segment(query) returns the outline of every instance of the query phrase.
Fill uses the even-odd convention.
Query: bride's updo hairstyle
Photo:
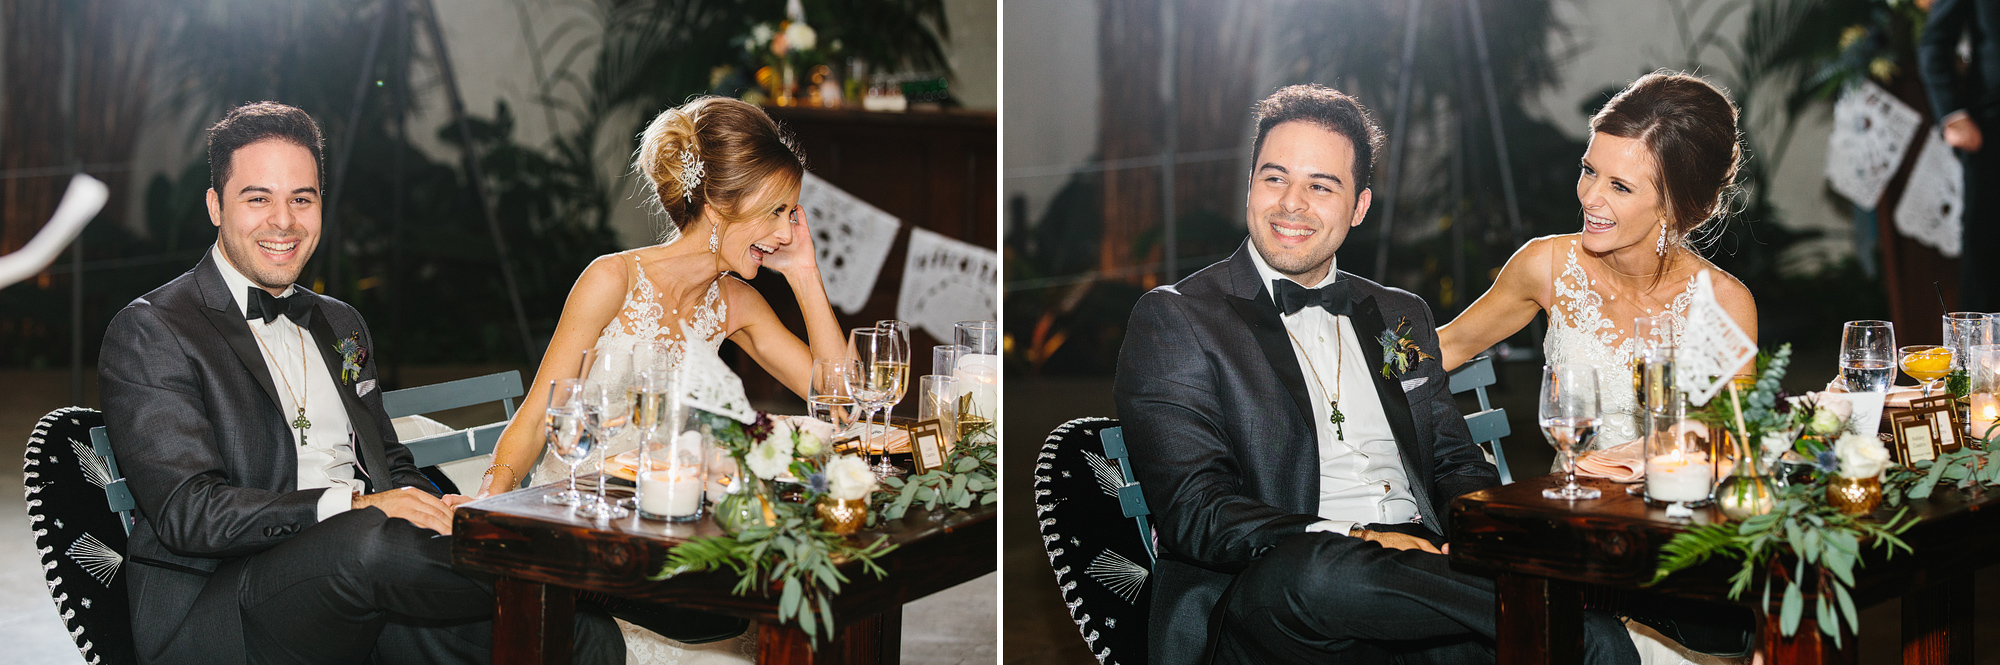
[[[767,201],[751,200],[774,178],[784,178],[781,188],[760,193],[788,197],[797,190],[805,169],[803,160],[779,126],[756,106],[733,98],[705,96],[659,114],[641,134],[633,169],[645,175],[653,186],[649,199],[672,223],[676,235],[712,205],[722,220],[732,222],[755,217],[768,210]]]
[[[1655,158],[1656,180],[1653,184],[1661,193],[1667,216],[1667,243],[1683,244],[1711,221],[1724,218],[1737,191],[1735,181],[1742,159],[1737,107],[1722,91],[1700,77],[1664,70],[1641,77],[1609,101],[1590,121],[1592,131],[1643,142]]]

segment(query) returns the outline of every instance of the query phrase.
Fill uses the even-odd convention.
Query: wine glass
[[[1849,392],[1886,392],[1892,389],[1896,365],[1893,323],[1887,321],[1866,320],[1848,322],[1844,325],[1840,353],[1841,377]]]
[[[1925,398],[1930,396],[1937,381],[1943,378],[1949,373],[1953,359],[1953,350],[1949,347],[1938,345],[1913,345],[1899,348],[1900,366],[1903,372],[1921,384]]]
[[[868,406],[870,413],[879,411],[884,413],[884,434],[879,453],[881,458],[874,468],[878,477],[885,478],[900,474],[888,461],[886,446],[887,417],[886,412],[900,397],[908,366],[907,359],[900,354],[892,333],[876,328],[861,328],[850,331],[850,343],[855,359],[864,371],[854,397]],[[871,424],[866,430],[872,438],[875,429]],[[868,450],[873,452],[877,446],[869,442]]]
[[[607,342],[584,353],[581,397],[596,446],[599,477],[595,497],[578,506],[577,511],[579,515],[601,519],[615,519],[630,514],[627,509],[605,499],[609,477],[606,461],[613,447],[622,447],[621,436],[631,429],[633,409],[637,396],[633,373],[634,343]]]
[[[594,440],[586,430],[586,420],[581,401],[581,382],[576,379],[551,380],[544,424],[545,440],[548,450],[569,467],[569,488],[565,491],[544,496],[545,502],[558,505],[576,505],[586,500],[587,496],[577,491],[575,481],[578,465],[586,459],[594,447]]]
[[[849,358],[829,358],[815,360],[808,392],[808,401],[813,417],[818,418],[822,409],[826,411],[826,420],[834,424],[837,432],[845,431],[852,423],[853,410],[858,403],[854,396],[856,387],[860,380],[861,372],[858,362]]]
[[[895,376],[886,379],[891,385],[890,395],[882,411],[885,439],[883,454],[875,471],[879,477],[892,477],[902,475],[902,471],[889,463],[885,434],[891,430],[891,417],[894,406],[904,399],[910,384],[910,323],[898,320],[879,320],[876,329],[887,334],[892,358],[876,360],[876,364]]]
[[[1541,384],[1539,415],[1540,425],[1548,440],[1566,460],[1565,486],[1543,490],[1545,498],[1571,501],[1597,499],[1602,495],[1598,489],[1581,487],[1576,482],[1576,459],[1588,449],[1596,433],[1600,415],[1597,371],[1592,365],[1577,363],[1545,365]]]

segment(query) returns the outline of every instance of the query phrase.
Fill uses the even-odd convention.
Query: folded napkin
[[[1641,480],[1644,475],[1643,447],[1641,439],[1604,449],[1587,452],[1579,458],[1576,464],[1576,471],[1579,476],[1585,476],[1603,478],[1618,482],[1635,482]]]
[[[1921,386],[1902,386],[1898,385],[1891,388],[1885,395],[1884,406],[1894,408],[1909,408],[1911,399],[1920,399],[1923,395]],[[1846,393],[1845,383],[1841,378],[1837,377],[1828,383],[1826,392],[1835,393]]]

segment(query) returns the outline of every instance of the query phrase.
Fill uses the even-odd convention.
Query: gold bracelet
[[[482,475],[482,477],[491,476],[496,468],[504,467],[509,471],[511,480],[517,481],[519,480],[517,472],[510,465],[503,463],[496,463],[489,466]]]

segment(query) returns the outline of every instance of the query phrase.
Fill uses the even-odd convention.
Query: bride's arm
[[[1543,308],[1542,301],[1546,299],[1550,239],[1540,238],[1530,242],[1515,253],[1501,270],[1492,287],[1450,323],[1438,328],[1443,368],[1449,372],[1486,349],[1526,327]]]
[[[728,337],[743,349],[762,367],[803,399],[808,391],[812,364],[815,359],[845,357],[845,335],[834,313],[820,277],[810,228],[801,209],[793,226],[793,240],[765,259],[765,267],[782,273],[798,302],[807,327],[807,340],[802,341],[780,322],[769,305],[754,288],[735,280],[725,282],[734,294],[730,299],[730,316],[742,323]]]
[[[478,493],[481,497],[510,490],[529,475],[544,446],[543,420],[548,399],[548,381],[557,378],[571,378],[578,375],[583,353],[595,345],[597,337],[622,306],[626,283],[625,259],[618,254],[598,258],[580,276],[567,298],[552,340],[516,412],[500,438]]]

